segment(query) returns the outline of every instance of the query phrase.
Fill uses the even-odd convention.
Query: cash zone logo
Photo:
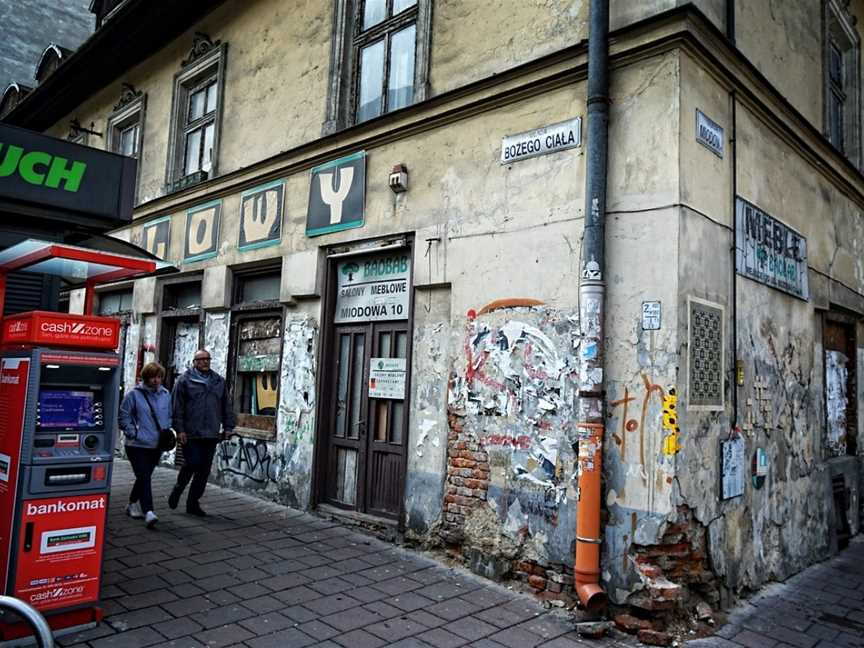
[[[7,329],[9,333],[26,333],[29,328],[29,324],[25,321],[18,320],[13,322],[9,325]]]
[[[29,598],[31,603],[37,603],[72,597],[83,594],[85,589],[84,585],[75,585],[77,586],[58,587],[32,594]]]
[[[96,336],[103,337],[112,335],[113,331],[112,327],[91,325],[81,322],[74,323],[70,322],[55,323],[49,322],[43,322],[40,329],[43,333],[66,334],[85,336]]]

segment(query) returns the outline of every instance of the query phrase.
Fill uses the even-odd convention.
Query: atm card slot
[[[80,446],[80,436],[77,434],[58,434],[56,443],[57,447],[64,448],[68,448],[72,447],[76,448]]]
[[[45,486],[65,486],[85,484],[91,481],[91,467],[71,467],[69,468],[50,468],[45,471]]]

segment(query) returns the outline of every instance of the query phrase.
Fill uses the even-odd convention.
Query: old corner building
[[[113,233],[181,266],[180,275],[114,286],[101,293],[100,311],[123,316],[126,388],[144,362],[158,358],[176,378],[200,345],[212,350],[214,368],[231,380],[240,424],[216,458],[220,482],[295,506],[345,516],[419,543],[449,547],[490,578],[518,574],[550,598],[571,594],[578,508],[579,383],[605,383],[601,582],[612,601],[654,611],[694,605],[701,598],[714,606],[829,556],[859,531],[864,347],[864,205],[860,47],[864,1],[797,0],[774,4],[712,0],[693,2],[611,2],[609,145],[606,233],[605,348],[585,342],[580,323],[580,257],[585,196],[588,0],[559,0],[541,3],[429,0],[120,2],[94,2],[98,28],[89,40],[54,66],[25,97],[10,85],[0,106],[4,121],[139,159],[134,226]],[[598,351],[606,357],[601,375],[579,375]]]

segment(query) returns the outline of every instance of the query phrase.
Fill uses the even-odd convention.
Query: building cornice
[[[370,150],[558,89],[583,80],[587,70],[587,43],[583,41],[571,47],[435,97],[416,105],[384,115],[374,120],[308,142],[239,170],[228,173],[186,190],[164,196],[137,206],[136,221],[182,210],[205,199],[225,197],[267,181],[302,172],[323,162],[360,149]],[[681,49],[700,61],[727,90],[735,89],[741,102],[853,201],[864,209],[864,176],[829,143],[824,137],[704,15],[691,5],[663,13],[612,33],[610,43],[610,65],[615,69]]]

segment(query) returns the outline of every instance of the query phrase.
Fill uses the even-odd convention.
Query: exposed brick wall
[[[668,525],[658,543],[651,545],[631,545],[631,556],[644,584],[644,589],[630,596],[627,601],[631,606],[653,612],[670,611],[694,606],[703,599],[714,607],[719,601],[719,592],[716,578],[710,567],[707,549],[707,529],[696,518],[687,506],[678,506],[677,523]]]
[[[535,561],[523,560],[515,563],[513,573],[516,579],[524,582],[532,588],[536,596],[544,600],[560,600],[569,606],[575,605],[577,598],[573,589],[574,580],[572,567],[560,564],[541,565]]]
[[[465,519],[473,507],[486,502],[489,487],[490,469],[487,455],[478,439],[472,433],[464,431],[464,418],[450,412],[448,416],[449,425],[447,463],[447,477],[445,482],[444,509],[443,521],[439,533],[446,544],[461,544],[464,538]]]

